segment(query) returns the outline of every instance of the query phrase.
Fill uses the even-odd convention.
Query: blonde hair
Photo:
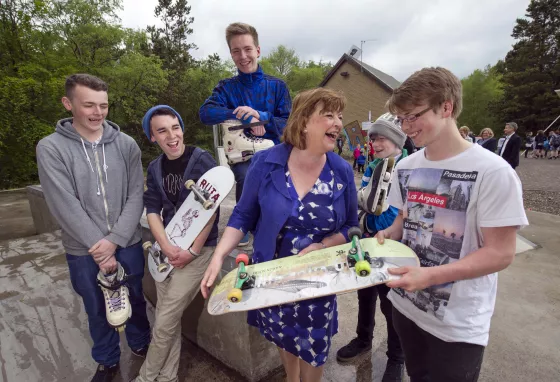
[[[492,129],[488,128],[485,128],[481,130],[480,135],[481,135],[481,137],[484,132],[488,132],[488,133],[491,138],[494,137],[494,134]]]
[[[470,132],[470,130],[468,126],[463,126],[459,128],[459,131],[465,133],[467,136]]]
[[[304,130],[311,116],[320,104],[322,108],[319,113],[332,112],[342,112],[346,105],[346,97],[341,92],[326,88],[318,88],[300,92],[295,98],[293,102],[292,109],[285,127],[282,138],[283,142],[291,145],[301,150],[305,150],[307,146],[306,137]]]
[[[392,94],[386,104],[388,110],[395,115],[405,112],[409,112],[416,107],[426,104],[435,112],[444,102],[449,101],[453,104],[452,117],[456,120],[462,111],[462,86],[460,81],[455,75],[445,68],[440,67],[424,68],[414,73],[403,82],[398,88],[394,89]]]
[[[252,36],[254,44],[257,48],[259,45],[258,34],[255,28],[249,24],[237,22],[229,25],[226,29],[226,40],[229,48],[230,44],[232,38],[236,36],[248,34]]]

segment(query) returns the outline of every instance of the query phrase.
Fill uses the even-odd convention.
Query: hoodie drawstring
[[[85,144],[82,138],[80,137],[85,154],[88,164],[89,164],[92,171],[95,175],[95,172],[92,164],[86,149]],[[98,196],[101,195],[100,189],[98,176],[96,174],[95,179],[96,177],[97,189],[97,194]]]
[[[106,162],[105,153],[104,144],[102,144],[103,160],[103,168],[105,175],[107,185],[108,183],[108,178],[107,171],[108,165],[107,167]]]

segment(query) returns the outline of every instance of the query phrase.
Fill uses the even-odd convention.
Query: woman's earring
[[[302,132],[307,133],[307,129],[306,128],[302,130],[304,131]]]

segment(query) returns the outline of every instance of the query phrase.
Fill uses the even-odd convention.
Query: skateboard
[[[358,191],[358,203],[360,208],[367,213],[377,215],[381,215],[388,207],[386,201],[395,164],[395,158],[384,158],[375,167],[369,184]]]
[[[227,313],[251,310],[329,295],[344,293],[376,285],[400,278],[387,272],[388,268],[407,266],[419,266],[418,256],[408,247],[396,241],[386,239],[383,245],[379,244],[375,238],[360,239],[361,233],[360,228],[354,227],[349,230],[350,243],[311,252],[303,256],[292,256],[257,264],[249,265],[248,256],[244,254],[238,255],[236,259],[237,268],[228,273],[214,289],[208,302],[208,312],[212,315],[221,315]]]
[[[165,229],[167,236],[171,243],[185,250],[189,248],[214,214],[219,205],[228,194],[234,185],[234,175],[229,168],[222,166],[217,166],[206,172],[196,183],[192,180],[185,181],[185,188],[192,190]],[[155,281],[160,282],[165,280],[174,267],[168,261],[157,242],[153,244],[150,241],[143,243],[143,248],[148,251],[148,268]]]

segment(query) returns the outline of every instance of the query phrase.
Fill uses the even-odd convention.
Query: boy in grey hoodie
[[[99,365],[92,381],[111,381],[117,372],[120,354],[119,335],[107,322],[104,295],[97,283],[97,276],[100,270],[106,276],[115,273],[119,262],[128,276],[129,297],[132,314],[126,326],[127,341],[134,354],[145,357],[150,340],[150,330],[141,283],[144,271],[144,262],[139,221],[143,210],[143,175],[140,149],[132,138],[121,132],[117,125],[105,119],[108,112],[108,87],[101,79],[87,74],[77,74],[69,77],[66,82],[66,95],[62,100],[64,107],[72,113],[73,118],[62,119],[58,122],[54,133],[42,139],[36,148],[40,182],[50,210],[62,228],[62,242],[65,249],[72,284],[75,291],[82,297],[88,318],[90,333],[93,341],[92,356]]]

